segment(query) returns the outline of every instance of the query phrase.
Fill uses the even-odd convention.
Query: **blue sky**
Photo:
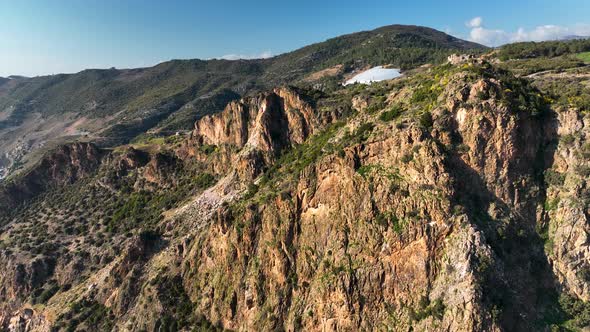
[[[346,33],[370,29],[389,24],[411,24],[429,26],[459,37],[493,45],[512,41],[549,39],[569,34],[590,34],[590,0],[517,0],[471,1],[415,0],[410,1],[332,0],[269,1],[265,0],[170,1],[108,0],[0,0],[0,77],[16,74],[30,76],[67,72],[76,72],[86,68],[122,68],[148,66],[167,60],[180,58],[251,57],[275,55]]]

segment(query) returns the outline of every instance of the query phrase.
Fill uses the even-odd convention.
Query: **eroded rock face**
[[[34,309],[26,308],[13,313],[12,314],[8,324],[3,324],[0,326],[7,326],[7,331],[12,332],[40,331],[50,331],[50,325],[48,321],[44,319],[44,317],[39,315]],[[0,313],[0,322],[3,322],[3,318]]]
[[[241,178],[246,180],[255,178],[267,166],[285,149],[302,143],[320,127],[320,122],[313,108],[293,88],[278,88],[269,93],[263,93],[256,96],[229,103],[222,113],[207,116],[196,122],[188,152],[189,156],[204,158],[199,151],[202,147],[214,145],[225,151],[216,158],[222,158],[212,161],[215,169],[225,171],[232,168],[227,166],[240,165],[234,169],[239,173]],[[237,155],[236,150],[241,151]]]
[[[590,243],[588,235],[590,231],[588,196],[590,185],[589,181],[590,157],[590,146],[588,142],[590,123],[587,117],[583,117],[575,110],[564,110],[558,114],[559,127],[558,132],[560,139],[555,152],[551,157],[553,161],[553,167],[545,174],[549,184],[545,205],[546,209],[546,224],[547,240],[546,247],[556,275],[565,290],[586,301],[590,300]]]
[[[430,192],[449,192],[449,176],[442,162],[440,152],[435,145],[425,145],[420,130],[410,130],[392,139],[367,145],[363,150],[348,149],[344,158],[327,158],[314,167],[306,170],[295,191],[283,194],[261,206],[248,206],[239,220],[229,212],[220,212],[209,230],[188,255],[185,285],[206,317],[228,328],[241,330],[285,328],[289,330],[352,330],[385,327],[394,323],[408,326],[408,318],[421,302],[428,301],[433,306],[439,301],[455,305],[442,322],[452,329],[461,329],[471,325],[475,329],[485,325],[473,269],[479,256],[492,256],[476,231],[465,226],[464,235],[447,247],[443,241],[455,223],[450,219],[450,201],[433,201],[420,195],[425,186],[433,186]],[[398,175],[404,179],[393,191],[387,174],[371,174],[377,178],[369,182],[358,174],[355,168],[355,160],[363,165],[381,165],[386,169],[399,163],[406,145],[419,147],[416,157],[427,164],[424,168],[405,167]],[[446,250],[461,258],[452,257],[453,271],[438,276],[432,262],[443,256]],[[377,222],[383,215],[400,216],[393,225],[384,220]],[[431,283],[445,283],[431,293]],[[446,275],[456,273],[454,286]],[[466,249],[465,237],[474,242]],[[419,326],[428,327],[432,322],[422,321]],[[453,289],[461,289],[462,295],[453,294]],[[261,320],[264,315],[272,319]]]
[[[292,89],[284,88],[279,88],[270,93],[261,94],[255,97],[229,103],[223,112],[218,114],[207,116],[196,122],[194,134],[205,144],[219,145],[224,144],[234,145],[241,148],[247,145],[265,151],[277,153],[283,148],[295,143],[299,144],[312,133],[316,126],[314,113],[310,105],[303,101]]]
[[[84,281],[68,279],[69,275],[86,269],[84,260],[57,263],[53,271],[48,264],[24,265],[0,275],[1,295],[15,298],[53,277],[59,284],[74,283],[72,290],[60,291],[35,316],[57,321],[77,314],[66,303],[93,303],[92,308],[106,308],[114,330],[157,330],[174,322],[181,328],[203,326],[242,331],[298,330],[323,331],[389,330],[400,331],[512,331],[537,330],[546,310],[553,308],[544,301],[557,289],[563,289],[581,299],[587,299],[588,232],[586,194],[587,181],[586,120],[578,113],[541,110],[538,115],[511,93],[506,77],[487,67],[485,75],[453,70],[430,85],[441,92],[417,111],[409,103],[417,86],[394,89],[381,99],[386,105],[376,111],[370,94],[345,95],[357,113],[345,120],[339,110],[320,112],[295,89],[282,88],[229,104],[222,113],[199,119],[189,140],[172,153],[146,153],[130,149],[109,157],[98,181],[116,193],[117,181],[125,177],[133,187],[154,191],[177,184],[176,169],[193,160],[220,178],[218,183],[184,200],[181,205],[164,212],[156,233],[124,234],[115,256]],[[19,311],[27,303],[22,297],[4,312],[3,324],[34,331]],[[407,109],[391,121],[381,115],[391,109]],[[466,58],[459,65],[486,66],[483,61]],[[542,229],[546,227],[549,241],[543,243]],[[550,173],[560,181],[547,180]],[[287,163],[277,165],[278,156]]]
[[[4,208],[11,208],[25,201],[34,197],[48,188],[54,186],[58,186],[72,183],[91,174],[99,167],[101,159],[104,154],[97,146],[91,143],[72,143],[74,144],[62,145],[41,160],[41,162],[25,174],[21,175],[15,180],[4,185],[0,189],[0,210]]]
[[[127,175],[129,170],[136,169],[145,166],[148,162],[150,158],[149,154],[143,151],[130,147],[123,152],[121,156],[109,156],[109,158],[113,160],[108,160],[107,163],[113,164],[113,167],[116,172],[116,175],[120,177]]]
[[[244,206],[242,210],[220,211],[207,232],[199,237],[186,256],[183,270],[185,287],[203,315],[215,324],[238,330],[267,329],[353,330],[374,328],[380,324],[418,330],[516,330],[533,328],[537,313],[530,303],[538,303],[564,278],[554,278],[536,230],[541,220],[546,185],[541,174],[551,165],[558,125],[552,111],[539,116],[504,95],[510,90],[497,78],[486,78],[470,81],[458,73],[449,79],[438,100],[444,106],[432,110],[433,127],[427,130],[413,125],[379,126],[367,142],[346,147],[337,155],[327,156],[301,172],[296,185],[283,185],[272,199]],[[361,113],[368,103],[356,97],[352,103]],[[397,103],[408,94],[401,90],[387,99]],[[583,235],[577,243],[583,253]]]

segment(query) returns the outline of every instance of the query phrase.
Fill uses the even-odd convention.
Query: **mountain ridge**
[[[228,101],[249,93],[268,89],[284,84],[323,84],[329,89],[338,84],[344,74],[372,65],[391,64],[409,68],[429,62],[441,62],[451,52],[466,51],[468,46],[477,51],[485,50],[481,45],[457,43],[458,39],[432,29],[409,26],[392,25],[373,30],[334,38],[268,59],[248,60],[204,60],[196,59],[167,61],[151,67],[131,69],[87,69],[75,74],[64,74],[7,80],[0,87],[0,156],[1,173],[13,173],[18,166],[31,164],[34,154],[41,146],[74,139],[92,140],[107,147],[126,142],[148,131],[162,131],[189,130],[198,117],[221,110]],[[318,79],[309,79],[313,73],[333,66],[340,66],[330,75],[320,75]],[[208,102],[199,101],[207,95]],[[373,42],[363,44],[369,37]]]
[[[0,329],[11,331],[335,331],[577,331],[590,327],[590,66],[579,56],[590,48],[586,41],[511,44],[499,50],[478,50],[447,56],[454,48],[439,48],[436,38],[451,38],[430,29],[415,35],[396,25],[379,30],[332,40],[286,56],[275,63],[189,60],[162,64],[155,69],[86,71],[78,75],[9,83],[14,103],[5,98],[0,120],[4,130],[51,123],[68,137],[35,147],[39,158],[0,184],[0,266]],[[384,62],[406,67],[403,76],[370,84],[341,85],[345,76]],[[32,151],[20,140],[24,155]]]
[[[38,184],[41,190],[21,203],[7,207],[1,215],[0,261],[9,268],[0,271],[0,325],[25,331],[70,330],[277,330],[349,331],[377,329],[431,331],[524,331],[586,326],[590,295],[587,278],[587,200],[588,126],[577,106],[553,102],[541,76],[535,80],[519,77],[485,57],[453,56],[448,63],[418,68],[397,79],[324,91],[308,87],[283,87],[252,94],[227,103],[223,111],[200,117],[189,134],[151,137],[108,149],[80,143],[57,149],[33,172],[12,178],[15,188],[27,193]],[[581,74],[588,68],[571,68],[566,73]],[[41,174],[46,183],[30,182]]]

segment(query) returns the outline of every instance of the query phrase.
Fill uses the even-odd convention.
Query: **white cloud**
[[[219,59],[230,60],[235,60],[242,59],[246,60],[257,59],[264,59],[272,57],[274,55],[269,51],[264,51],[263,53],[257,54],[246,55],[240,54],[229,54],[221,56]]]
[[[508,43],[528,41],[540,41],[561,39],[568,36],[590,36],[590,24],[580,24],[572,26],[542,25],[530,30],[520,28],[516,31],[512,32],[506,31],[499,29],[488,29],[483,24],[483,19],[480,17],[475,17],[465,24],[471,28],[470,33],[470,40],[479,43],[490,46],[497,46]]]
[[[489,46],[496,46],[507,43],[509,42],[510,38],[509,34],[502,30],[494,30],[488,29],[481,27],[472,28],[470,32],[470,40],[475,42]]]
[[[472,28],[482,27],[481,26],[483,22],[483,21],[482,17],[478,17],[480,16],[476,17],[475,17],[466,23],[466,26]]]

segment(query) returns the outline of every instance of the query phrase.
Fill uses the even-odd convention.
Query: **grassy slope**
[[[577,58],[587,63],[590,63],[590,52],[585,52],[577,54]]]

